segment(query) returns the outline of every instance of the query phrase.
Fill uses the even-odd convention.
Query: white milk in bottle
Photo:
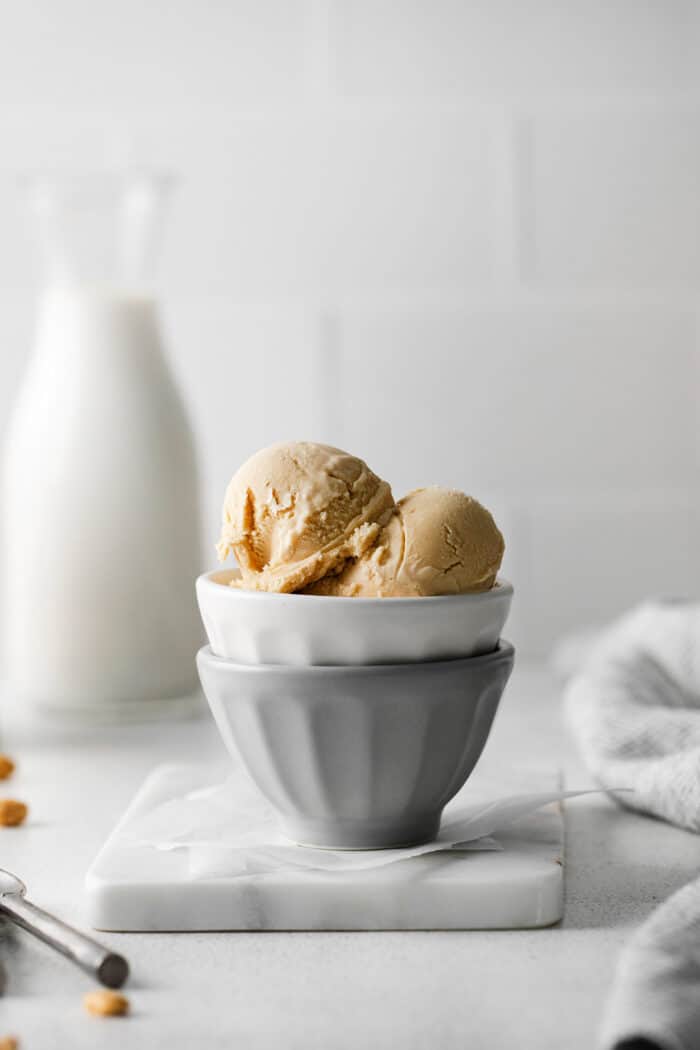
[[[164,356],[156,306],[144,280],[134,279],[135,257],[145,253],[150,212],[163,188],[140,177],[136,187],[124,177],[96,187],[88,179],[65,186],[40,185],[38,210],[43,222],[53,222],[47,251],[54,268],[39,306],[36,338],[6,436],[3,499],[5,671],[17,700],[94,719],[146,716],[172,710],[197,688],[194,658],[201,636],[192,587],[199,567],[198,485],[193,439],[180,396]],[[108,240],[107,232],[116,240],[85,252],[85,242]],[[116,211],[109,222],[93,222],[102,209]],[[71,222],[80,229],[78,249],[71,241]],[[133,272],[122,279],[118,271],[128,263]],[[87,206],[89,235],[83,230]]]

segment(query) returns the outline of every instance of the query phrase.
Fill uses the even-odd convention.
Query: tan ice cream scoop
[[[494,585],[504,552],[504,540],[490,512],[474,499],[458,491],[435,487],[414,490],[398,502],[396,511],[372,547],[354,560],[338,575],[326,577],[307,589],[309,593],[353,597],[415,597],[486,591]]]
[[[274,445],[256,452],[235,474],[227,489],[224,502],[222,531],[218,549],[221,561],[233,552],[240,568],[243,586],[250,589],[286,593],[296,591],[331,573],[339,571],[348,559],[360,557],[375,541],[395,506],[390,486],[374,474],[363,461],[336,448],[311,442],[293,442]]]

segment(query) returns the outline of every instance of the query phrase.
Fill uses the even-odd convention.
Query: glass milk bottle
[[[9,425],[4,454],[3,520],[5,671],[16,700],[93,721],[148,717],[179,710],[196,689],[195,653],[201,636],[192,588],[199,566],[198,484],[193,440],[184,407],[164,354],[156,304],[150,289],[151,268],[168,189],[168,179],[151,175],[100,175],[28,180],[27,194],[46,262],[46,286],[39,303],[35,343]]]

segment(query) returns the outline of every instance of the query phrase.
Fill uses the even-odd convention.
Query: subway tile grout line
[[[329,112],[335,104],[335,70],[334,55],[331,42],[331,15],[328,0],[307,0],[305,23],[305,60],[304,64],[306,87],[305,111],[325,113]]]
[[[320,115],[329,120],[362,119],[370,121],[414,117],[418,120],[492,118],[508,111],[515,120],[523,118],[624,119],[632,116],[657,118],[671,115],[700,117],[700,92],[662,97],[632,96],[626,98],[574,97],[554,100],[549,96],[541,96],[483,97],[375,97],[349,98],[338,95],[331,47],[328,38],[328,20],[322,11],[324,4],[320,2],[313,5],[320,13],[311,18],[307,33],[309,59],[304,95],[297,99],[284,98],[276,102],[233,104],[228,100],[217,105],[181,107],[176,120],[169,109],[142,109],[135,119],[123,114],[114,114],[114,125],[134,127],[138,132],[154,126],[166,130],[181,130],[191,119],[193,127],[201,128],[203,107],[209,117],[226,116],[228,125],[252,122],[304,121]],[[0,104],[0,133],[16,133],[27,139],[27,119],[36,120],[45,115],[47,127],[56,128],[56,114],[41,105],[23,105],[18,117],[18,106],[6,107]],[[62,122],[66,129],[98,129],[104,126],[104,113],[87,108],[79,112],[73,110]]]
[[[508,314],[522,311],[556,315],[583,312],[624,315],[681,314],[695,317],[699,312],[697,294],[694,288],[672,291],[641,287],[633,289],[612,286],[605,288],[552,289],[544,285],[515,287],[498,282],[488,288],[471,284],[460,291],[406,287],[402,290],[382,289],[374,293],[334,293],[330,301],[335,312],[375,312],[380,315],[444,312],[457,316],[499,311]],[[268,291],[254,297],[249,295],[236,300],[230,290],[211,291],[206,288],[193,291],[190,283],[185,291],[174,282],[161,285],[158,290],[159,300],[169,307],[175,303],[220,305],[231,311],[306,311],[317,307],[317,293],[277,295]],[[37,284],[4,284],[0,285],[0,300],[4,300],[3,309],[10,312],[16,303],[24,311],[37,297]]]
[[[513,133],[514,139],[514,162],[516,169],[514,176],[516,198],[515,209],[518,224],[516,229],[517,245],[517,264],[519,281],[522,292],[526,296],[534,270],[536,217],[533,179],[534,173],[534,148],[532,122],[521,114],[514,119]]]
[[[505,111],[491,132],[493,172],[491,206],[493,210],[492,221],[496,271],[500,278],[499,282],[515,292],[520,282],[521,203],[519,188],[519,157],[516,125],[511,114]]]

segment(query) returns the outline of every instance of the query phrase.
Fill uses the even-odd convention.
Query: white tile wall
[[[529,261],[525,253],[525,278],[557,286],[567,282],[590,285],[695,286],[700,274],[700,110],[676,113],[663,110],[654,112],[577,113],[532,118],[530,154],[522,159],[531,169],[523,173],[526,201],[533,217]]]
[[[351,97],[457,98],[515,101],[538,96],[554,100],[569,96],[613,98],[656,95],[660,92],[684,93],[694,81],[694,52],[689,30],[694,24],[695,10],[692,0],[512,0],[352,0],[338,0],[334,3],[333,40],[338,56],[336,78],[339,93]]]
[[[285,0],[148,0],[124,0],[96,3],[91,0],[37,0],[24,4],[1,0],[3,31],[0,35],[0,66],[3,89],[0,93],[0,108],[13,117],[17,110],[40,117],[88,114],[111,120],[120,116],[130,123],[146,114],[203,114],[206,118],[210,109],[224,116],[232,105],[256,108],[271,101],[294,102],[306,93],[308,4]]]
[[[432,287],[458,292],[494,280],[497,268],[498,207],[494,195],[496,183],[495,144],[498,122],[475,118],[473,114],[448,115],[397,113],[381,116],[367,115],[333,121],[324,131],[326,159],[322,206],[323,253],[321,261],[323,289],[331,294],[412,292]]]
[[[566,632],[587,624],[594,625],[620,614],[632,604],[651,597],[697,596],[700,580],[695,552],[700,523],[694,498],[661,490],[621,500],[616,492],[584,498],[572,497],[565,506],[533,505],[528,512],[533,573],[527,582],[527,603],[532,613],[531,623],[522,625],[529,643],[542,649],[549,639],[561,638]]]
[[[344,443],[391,479],[397,492],[428,481],[463,486],[492,506],[508,540],[506,569],[519,591],[510,631],[525,652],[544,653],[563,632],[610,617],[648,593],[697,592],[700,581],[700,431],[696,284],[700,277],[700,5],[691,0],[237,0],[228,3],[44,0],[23,4],[0,0],[0,345],[3,355],[0,426],[4,423],[30,341],[35,272],[16,186],[17,171],[40,164],[78,165],[122,156],[169,165],[181,173],[161,269],[165,324],[173,361],[190,405],[201,449],[207,552],[215,539],[222,488],[239,461],[257,446],[289,435]]]
[[[179,295],[216,292],[242,302],[296,298],[317,295],[321,228],[319,211],[323,151],[317,123],[297,114],[282,119],[274,115],[235,120],[230,117],[213,135],[211,126],[155,129],[156,152],[183,175],[169,235],[171,247],[162,272],[166,289]]]
[[[694,317],[640,310],[635,312],[567,311],[532,308],[499,312],[414,311],[409,314],[342,315],[342,366],[346,395],[343,402],[342,435],[348,446],[362,442],[386,463],[403,486],[435,480],[447,484],[451,480],[471,488],[505,489],[522,500],[542,492],[652,485],[683,485],[695,467],[696,404],[697,388]]]

